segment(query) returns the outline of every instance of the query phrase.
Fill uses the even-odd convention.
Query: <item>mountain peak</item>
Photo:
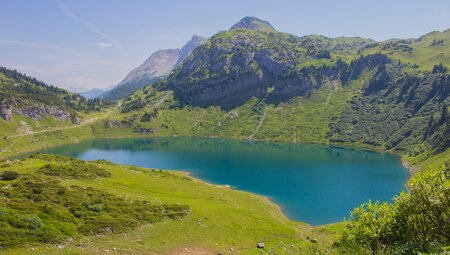
[[[202,37],[194,34],[188,42],[182,47],[180,51],[178,60],[175,65],[176,68],[182,61],[188,57],[188,56],[193,50],[207,41],[207,38]]]
[[[231,29],[237,29],[242,28],[252,30],[256,30],[270,32],[277,32],[269,22],[256,17],[252,17],[248,16],[243,18],[237,23],[232,26]]]

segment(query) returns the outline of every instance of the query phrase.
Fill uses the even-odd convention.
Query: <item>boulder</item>
[[[262,242],[258,242],[256,246],[256,247],[260,249],[264,249],[265,248],[265,244]]]
[[[134,133],[143,134],[150,134],[155,132],[156,131],[150,128],[148,128],[137,126],[138,127],[134,127],[133,130]]]
[[[310,238],[309,235],[307,238],[310,242],[315,243],[317,243],[317,239]]]
[[[7,104],[0,104],[0,118],[8,122],[11,120],[12,110],[12,106]]]

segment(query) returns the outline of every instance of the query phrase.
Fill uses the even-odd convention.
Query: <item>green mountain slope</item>
[[[59,127],[77,125],[81,124],[88,115],[97,113],[109,105],[111,103],[97,99],[87,99],[79,95],[44,83],[36,79],[6,68],[0,66],[0,135],[4,136],[25,134],[30,132]]]
[[[148,87],[125,99],[122,109],[125,124],[116,126],[129,126],[136,132],[143,131],[157,135],[195,135],[278,141],[336,143],[396,151],[404,155],[416,156],[422,153],[441,153],[449,148],[449,120],[448,113],[450,88],[448,71],[445,66],[427,59],[429,69],[424,69],[421,65],[403,61],[391,54],[366,52],[373,41],[356,38],[339,38],[333,39],[320,36],[295,37],[287,34],[244,29],[234,29],[219,33],[197,49],[164,81]],[[445,32],[422,37],[431,42],[440,40]],[[423,43],[425,39],[413,40],[414,44]],[[398,55],[404,50],[400,46]],[[156,103],[165,98],[162,103]]]
[[[267,21],[260,19],[256,17],[244,17],[237,23],[232,26],[231,29],[239,29],[243,28],[245,29],[262,31],[269,32],[276,32],[276,31],[271,24]]]
[[[401,62],[411,64],[413,68],[425,71],[432,70],[433,66],[441,63],[450,68],[450,28],[442,32],[437,31],[429,33],[417,39],[396,39],[375,43],[368,45],[359,53],[364,54],[368,54],[378,52],[384,53],[394,59],[403,61]]]

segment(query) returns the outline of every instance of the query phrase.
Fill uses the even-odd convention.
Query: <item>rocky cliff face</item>
[[[328,79],[336,79],[338,72],[331,70],[325,70],[316,77],[312,74],[305,74],[302,70],[304,64],[308,63],[312,67],[316,63],[334,65],[336,59],[332,58],[331,54],[344,48],[348,50],[355,50],[365,44],[342,43],[329,38],[317,36],[299,37],[282,33],[270,32],[263,30],[241,29],[232,29],[216,34],[206,43],[199,47],[184,61],[183,65],[173,71],[168,79],[170,88],[174,90],[177,98],[183,103],[203,106],[216,105],[226,108],[231,108],[241,105],[253,97],[268,97],[267,91],[271,90],[273,94],[269,96],[274,100],[278,100],[283,97],[291,97],[303,95],[313,88],[320,87],[325,73]]]
[[[9,104],[1,103],[0,106],[0,117],[4,120],[9,122],[12,118],[13,113],[23,115],[32,119],[36,121],[39,121],[46,117],[51,116],[55,118],[60,121],[65,121],[70,118],[73,123],[76,124],[75,122],[79,122],[79,118],[74,115],[70,113],[66,110],[59,107],[53,105],[31,104],[27,104],[19,106],[14,107],[14,104],[10,103]]]
[[[53,105],[26,105],[18,109],[17,113],[28,117],[34,119],[32,120],[38,121],[46,117],[51,116],[55,117],[56,119],[60,121],[64,121],[68,119],[70,117],[70,113],[65,110]]]

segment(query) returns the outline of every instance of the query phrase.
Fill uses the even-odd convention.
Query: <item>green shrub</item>
[[[4,171],[1,175],[1,179],[4,180],[14,180],[18,178],[19,174],[17,172],[13,171]]]
[[[106,178],[111,176],[110,172],[102,168],[101,168],[94,164],[87,163],[83,161],[73,160],[63,164],[55,164],[53,163],[47,164],[39,169],[38,171],[46,175],[53,176],[58,176],[63,178],[72,179],[94,179],[100,177]]]
[[[435,252],[439,249],[450,245],[450,184],[448,167],[443,167],[430,169],[414,176],[407,184],[407,192],[403,192],[395,198],[393,204],[369,202],[357,208],[352,212],[347,226],[339,238],[337,244],[343,246],[353,246],[357,245],[365,247],[373,253],[382,252],[394,254],[414,254],[420,252]]]
[[[23,218],[23,220],[26,224],[27,228],[34,230],[41,228],[43,225],[43,224],[40,218],[36,215],[25,215]]]

